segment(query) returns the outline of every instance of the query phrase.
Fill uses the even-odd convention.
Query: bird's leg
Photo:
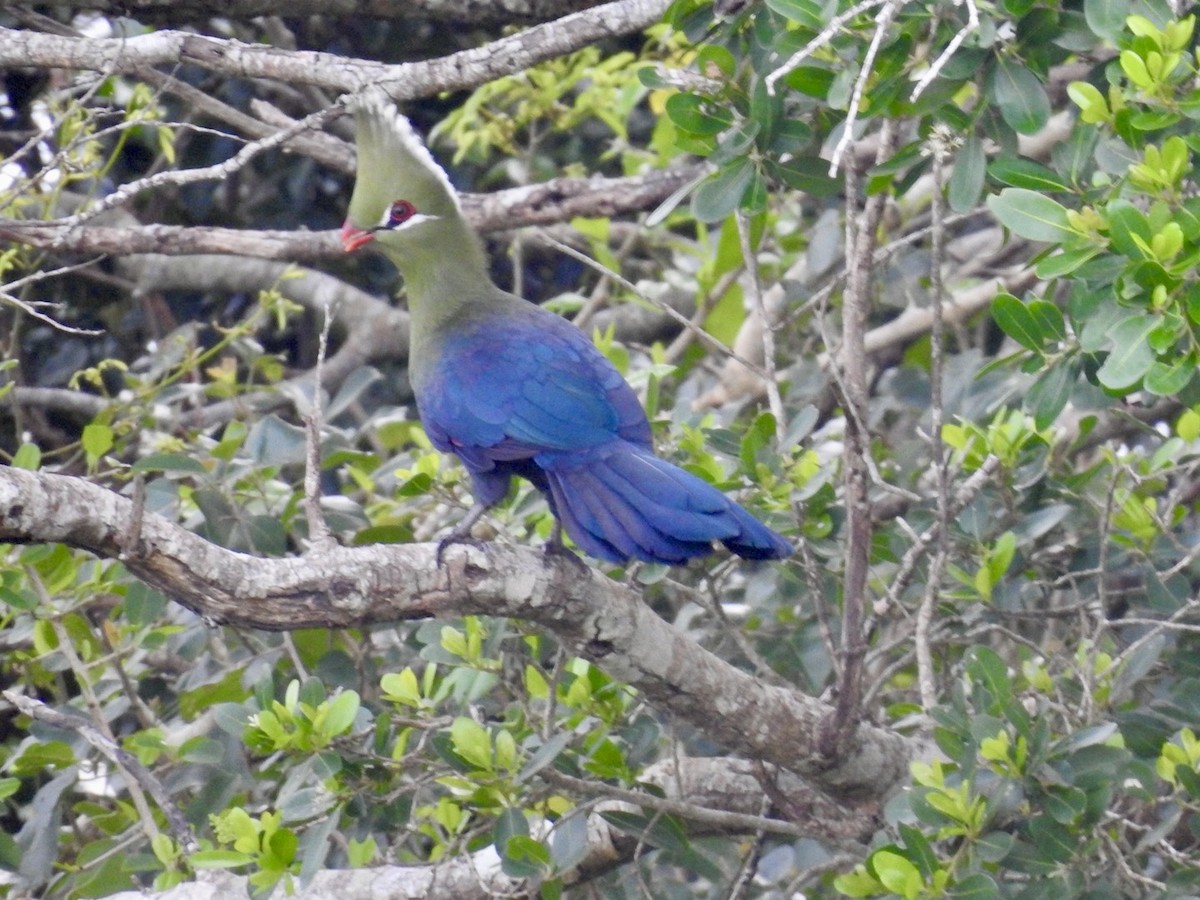
[[[476,502],[449,534],[438,542],[435,556],[436,564],[440,569],[444,550],[448,547],[455,544],[466,544],[477,547],[482,547],[483,542],[471,537],[470,532],[473,527],[491,507],[491,504],[485,504]]]
[[[583,575],[591,571],[586,562],[565,546],[562,537],[562,524],[555,518],[551,534],[544,546],[544,563],[549,564],[555,557],[567,560],[579,569]]]

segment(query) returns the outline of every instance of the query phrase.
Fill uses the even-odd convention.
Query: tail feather
[[[580,548],[592,556],[614,562],[625,562],[632,554],[630,545],[623,540],[621,534],[616,534],[614,538],[620,542],[620,546],[602,536],[603,530],[598,520],[581,498],[579,492],[566,490],[561,479],[549,477],[548,482],[554,507],[562,526]]]
[[[611,491],[604,479],[583,477],[564,481],[563,485],[568,504],[578,513],[576,517],[583,524],[588,537],[600,540],[618,551],[616,555],[608,557],[620,562],[632,558],[670,562],[682,562],[698,553],[696,548],[658,531],[635,506],[630,504]],[[706,541],[698,552],[708,552],[710,546]]]
[[[764,525],[739,505],[730,501],[730,513],[740,525],[741,531],[738,537],[722,541],[730,551],[745,559],[760,560],[784,558],[791,555],[794,550],[793,546],[781,535]]]
[[[735,522],[689,510],[686,493],[674,507],[665,502],[660,502],[662,495],[656,495],[644,489],[641,484],[630,479],[628,475],[628,468],[617,465],[615,459],[610,466],[614,476],[606,481],[607,486],[626,503],[643,511],[651,522],[672,521],[671,535],[683,540],[708,544],[713,540],[737,536],[739,530]],[[654,484],[659,484],[658,478],[670,478],[670,471],[659,471],[654,473]],[[722,496],[723,503],[717,508],[707,512],[722,513],[729,502]],[[659,466],[682,472],[664,461],[655,459]]]
[[[595,556],[619,562],[632,558],[673,564],[710,553],[714,541],[722,541],[732,552],[749,559],[781,558],[790,554],[793,548],[781,537],[706,482],[654,456],[650,451],[623,441],[616,441],[585,455],[543,454],[536,458],[549,486],[551,497],[566,531],[582,549]]]

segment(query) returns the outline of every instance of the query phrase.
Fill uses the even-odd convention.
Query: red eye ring
[[[387,222],[389,226],[394,227],[410,219],[416,212],[416,208],[410,201],[403,199],[398,199],[392,203],[389,208]]]

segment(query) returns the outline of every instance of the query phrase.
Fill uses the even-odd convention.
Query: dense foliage
[[[91,727],[4,711],[0,731],[0,894],[87,898],[150,885],[165,890],[215,868],[247,875],[252,891],[302,889],[319,870],[480,861],[490,846],[504,872],[545,896],[1109,897],[1194,895],[1200,888],[1197,466],[1200,462],[1200,204],[1197,173],[1200,61],[1193,15],[1155,0],[972,3],[677,0],[659,24],[405,105],[463,190],[479,194],[575,174],[633,180],[667,167],[687,172],[682,188],[617,217],[606,194],[552,227],[488,233],[498,281],[575,319],[641,392],[663,454],[732,493],[799,546],[793,560],[761,566],[718,557],[683,568],[608,568],[681,633],[762,680],[830,701],[861,695],[852,713],[912,738],[911,780],[826,792],[868,822],[850,835],[789,804],[762,767],[753,813],[810,827],[801,838],[663,805],[662,766],[725,752],[697,723],[675,719],[543,628],[518,619],[464,616],[371,629],[313,629],[276,633],[214,626],[131,575],[125,563],[45,541],[0,546],[0,675],[5,685]],[[222,546],[267,557],[303,553],[309,536],[304,501],[305,420],[325,316],[333,317],[321,415],[321,511],[342,544],[436,540],[470,504],[465,472],[432,449],[411,410],[402,322],[385,308],[393,273],[301,235],[339,226],[353,175],[340,142],[265,151],[195,182],[170,176],[229,161],[249,142],[336,102],[338,88],[231,74],[201,57],[173,68],[48,62],[4,70],[0,275],[0,457],[8,467],[73,475],[144,500],[146,508]],[[389,64],[430,58],[499,39],[486,28],[407,19],[357,20],[331,12],[300,19],[128,18],[0,13],[0,47],[34,32],[152,33],[157,26]],[[152,223],[186,226],[216,251],[214,227],[245,229],[244,254],[147,256],[100,244],[105,228],[148,229]],[[522,483],[479,536],[535,545],[551,531],[547,507]],[[255,259],[253,231],[293,231],[308,269]],[[152,181],[94,217],[87,211],[142,177]],[[385,329],[396,338],[358,358],[354,342]],[[596,820],[617,836],[608,855],[595,852]],[[115,763],[96,748],[106,739],[130,754]],[[865,473],[865,506],[854,499],[855,467]],[[188,847],[171,815],[183,817],[198,843]],[[170,800],[149,796],[139,766]]]

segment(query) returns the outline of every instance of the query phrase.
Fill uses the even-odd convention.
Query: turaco
[[[357,124],[358,174],[341,239],[347,252],[369,245],[385,254],[399,269],[405,284],[411,327],[409,365],[419,416],[434,446],[459,458],[471,475],[475,504],[440,547],[465,539],[475,522],[506,495],[513,475],[528,479],[545,497],[558,522],[549,549],[561,549],[561,527],[586,552],[605,561],[624,562],[632,558],[675,565],[712,552],[714,541],[748,559],[782,558],[793,551],[789,543],[711,485],[654,455],[648,421],[632,388],[586,335],[562,318],[494,285],[482,244],[465,219],[450,180],[382,89],[370,87],[351,101]]]

